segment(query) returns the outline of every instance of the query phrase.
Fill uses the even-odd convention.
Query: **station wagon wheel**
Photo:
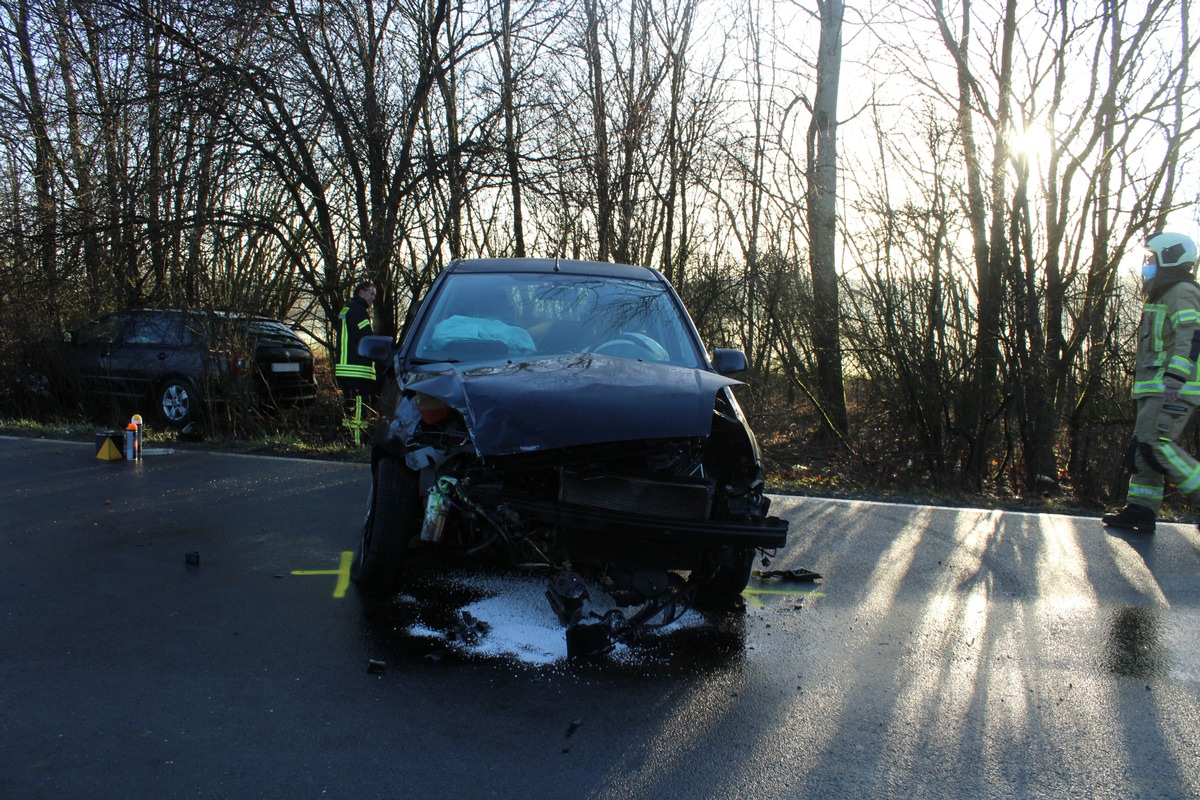
[[[362,592],[368,595],[383,594],[395,587],[402,573],[409,545],[418,532],[421,519],[417,475],[396,458],[385,456],[375,464],[366,520],[364,524],[360,547],[352,565],[351,576]]]
[[[30,398],[40,402],[51,400],[53,387],[48,371],[42,364],[29,360],[25,365],[24,376],[22,380],[24,391]]]
[[[182,428],[194,421],[198,415],[199,396],[192,383],[184,378],[168,378],[160,384],[155,395],[158,414],[169,427]]]

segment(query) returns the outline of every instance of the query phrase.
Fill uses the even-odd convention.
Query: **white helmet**
[[[1197,259],[1197,247],[1193,240],[1185,235],[1168,232],[1162,232],[1151,235],[1144,246],[1155,255],[1159,267],[1166,268],[1194,267]]]

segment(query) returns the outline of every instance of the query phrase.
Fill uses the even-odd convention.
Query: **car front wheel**
[[[401,575],[409,544],[418,533],[421,519],[417,475],[396,458],[386,456],[379,459],[373,470],[373,481],[359,551],[352,565],[351,576],[362,592],[369,594],[382,594],[394,588]]]

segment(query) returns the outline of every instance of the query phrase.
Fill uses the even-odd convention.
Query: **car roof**
[[[288,326],[280,320],[264,315],[233,311],[165,308],[142,308],[129,308],[113,313],[118,314],[134,314],[185,317],[204,320],[210,318],[217,320],[226,320],[234,322],[270,322]]]
[[[456,260],[446,270],[450,272],[469,273],[520,273],[586,275],[652,281],[664,281],[663,275],[651,268],[616,263],[554,258],[484,258]]]

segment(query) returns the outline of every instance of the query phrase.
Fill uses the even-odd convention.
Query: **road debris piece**
[[[794,582],[810,582],[822,579],[821,574],[802,568],[783,570],[752,571],[752,577],[762,580],[778,580]]]
[[[566,637],[568,659],[581,659],[598,658],[610,652],[618,644],[625,642],[640,629],[662,627],[680,618],[693,604],[697,590],[696,577],[694,572],[683,585],[675,585],[669,580],[663,582],[660,595],[649,599],[636,613],[628,617],[621,609],[613,608],[603,613],[592,611],[585,616],[580,609],[573,624],[567,624]],[[557,578],[547,596],[558,612],[554,590]]]
[[[452,639],[456,638],[468,645],[476,645],[482,637],[486,636],[491,630],[490,624],[473,616],[470,612],[463,610],[461,613],[460,622],[456,630],[452,631],[450,637]]]
[[[546,595],[554,611],[563,625],[569,627],[579,622],[583,613],[583,606],[589,597],[588,590],[581,577],[574,572],[565,571],[556,575],[547,590]]]
[[[385,661],[373,659],[368,660],[367,674],[382,674],[385,672],[387,665]]]
[[[570,723],[564,735],[564,745],[561,750],[561,754],[570,754],[570,747],[565,745],[565,740],[570,738],[582,724],[583,720],[581,719],[577,719]]]

